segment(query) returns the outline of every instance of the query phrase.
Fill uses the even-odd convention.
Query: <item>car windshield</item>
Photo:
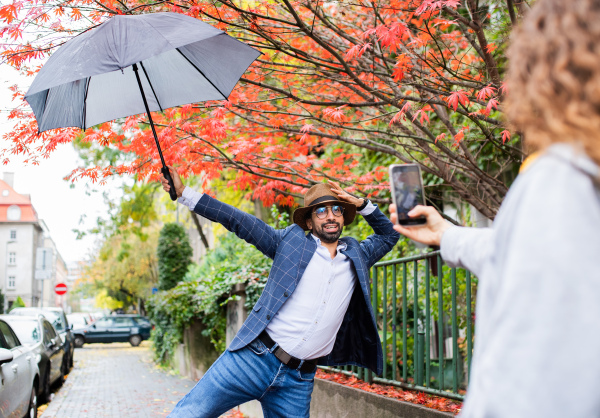
[[[28,320],[12,321],[9,322],[13,330],[17,335],[22,344],[28,345],[32,345],[37,343],[41,341],[42,334],[41,333],[38,326],[38,321],[33,319],[29,321]]]
[[[37,308],[17,308],[10,312],[11,315],[17,315],[26,316],[42,314],[47,320],[51,322],[57,332],[63,332],[66,330],[65,323],[60,312],[61,311],[55,311],[44,309],[41,310]]]
[[[58,333],[59,332],[65,331],[65,326],[63,321],[61,315],[57,312],[47,310],[43,310],[43,314],[52,324]]]

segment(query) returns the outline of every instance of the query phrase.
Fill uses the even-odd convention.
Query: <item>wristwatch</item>
[[[364,201],[362,205],[358,207],[357,206],[357,211],[359,211],[359,212],[366,208],[370,201],[369,199],[364,199]]]

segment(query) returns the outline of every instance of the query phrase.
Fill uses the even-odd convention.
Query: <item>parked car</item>
[[[43,315],[33,316],[7,315],[2,315],[0,318],[4,320],[10,325],[22,344],[29,347],[36,358],[41,378],[39,387],[38,396],[41,404],[49,401],[50,391],[50,386],[56,382],[63,382],[65,373],[63,359],[66,351],[65,344],[61,339],[52,325]]]
[[[149,320],[145,317],[137,315],[115,315],[113,316],[106,316],[83,328],[73,330],[75,346],[81,347],[86,343],[98,343],[129,342],[132,346],[136,347],[144,340],[149,338],[152,327]]]
[[[65,351],[64,364],[65,375],[73,367],[74,343],[74,338],[65,313],[62,308],[54,307],[46,307],[42,308],[15,308],[9,312],[12,315],[34,315],[43,314],[54,327],[66,345]]]
[[[2,383],[0,387],[0,417],[18,417],[37,418],[37,395],[39,383],[39,370],[33,354],[29,348],[22,345],[17,336],[7,323],[0,319],[0,371]]]
[[[92,323],[94,319],[92,317],[89,313],[72,313],[67,315],[67,319],[69,323],[72,327],[74,329],[82,328]]]

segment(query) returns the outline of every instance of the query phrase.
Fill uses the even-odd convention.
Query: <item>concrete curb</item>
[[[72,387],[77,380],[80,373],[80,368],[73,368],[65,381],[59,391],[55,393],[53,399],[48,403],[48,407],[44,411],[40,418],[54,418],[61,407],[64,401],[68,395]]]

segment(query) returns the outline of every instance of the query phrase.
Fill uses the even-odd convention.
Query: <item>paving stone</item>
[[[144,342],[138,347],[132,347],[126,343],[100,344],[87,344],[82,348],[75,349],[74,367],[63,386],[58,392],[43,413],[42,418],[119,417],[135,418],[158,417],[167,416],[181,398],[194,386],[195,382],[167,372],[159,368],[153,363],[150,342]]]

